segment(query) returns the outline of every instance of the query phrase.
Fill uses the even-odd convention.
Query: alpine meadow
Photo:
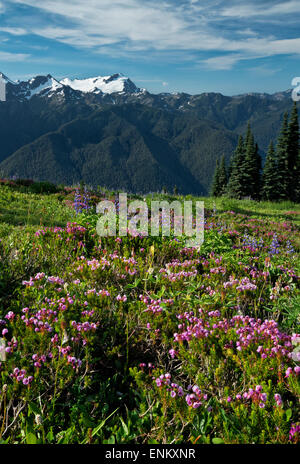
[[[61,452],[63,445],[76,445],[76,452],[94,450],[107,462],[202,460],[206,451],[210,458],[216,453],[257,453],[283,450],[287,459],[300,443],[300,328],[300,76],[299,2],[278,0],[165,0],[74,0],[70,3],[59,0],[0,0],[0,444],[10,451],[30,452],[26,445],[41,445],[40,450]]]

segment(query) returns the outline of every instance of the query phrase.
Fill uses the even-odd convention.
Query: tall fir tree
[[[277,168],[277,200],[287,200],[289,197],[289,185],[290,179],[289,175],[288,158],[288,113],[286,112],[283,116],[283,120],[281,130],[277,140],[276,150]]]
[[[225,160],[224,154],[221,158],[220,163],[218,159],[216,162],[216,166],[212,183],[211,190],[211,195],[217,197],[224,195],[226,193],[227,179],[227,172]]]
[[[288,126],[287,137],[287,154],[288,176],[288,193],[287,197],[292,201],[296,201],[299,179],[299,127],[297,106],[296,102],[294,102]]]
[[[254,137],[251,130],[250,123],[248,123],[245,146],[245,157],[244,164],[243,168],[245,173],[245,196],[248,196],[254,199],[260,199],[261,181],[261,158],[258,151],[258,145],[254,142]]]
[[[216,165],[212,182],[211,189],[211,196],[215,197],[219,196],[219,161],[217,158],[216,163]]]
[[[226,190],[229,197],[240,199],[245,195],[245,172],[244,168],[245,158],[245,147],[244,140],[242,136],[239,137],[237,148],[234,153],[230,162],[230,175]]]
[[[278,171],[277,170],[276,156],[274,148],[273,141],[271,141],[269,146],[267,155],[263,171],[262,178],[262,199],[269,201],[275,201],[277,198]]]
[[[228,180],[227,171],[225,160],[225,156],[223,155],[221,158],[219,169],[219,196],[221,196],[225,194],[226,192],[227,184]]]

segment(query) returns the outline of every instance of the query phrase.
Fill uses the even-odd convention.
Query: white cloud
[[[222,16],[233,17],[250,17],[265,16],[282,15],[294,13],[299,13],[300,6],[299,5],[299,0],[290,0],[292,1],[287,1],[269,5],[264,2],[256,3],[240,4],[225,8],[220,12]]]
[[[26,54],[11,53],[2,51],[0,51],[0,60],[4,62],[9,62],[24,61],[30,57],[30,55]]]
[[[22,35],[26,35],[27,34],[27,30],[22,28],[14,27],[16,28],[10,27],[0,27],[0,32],[6,32],[12,35],[16,35],[17,36]]]
[[[283,69],[279,68],[271,68],[267,66],[263,65],[259,66],[248,68],[248,70],[257,75],[265,77],[266,76],[271,76],[281,71]]]
[[[233,65],[237,62],[242,58],[241,55],[235,54],[237,55],[233,54],[232,55],[228,55],[213,57],[203,60],[199,64],[203,63],[208,69],[217,70],[228,70],[232,69]]]
[[[141,52],[150,51],[152,55],[156,53],[168,53],[168,58],[177,52],[177,59],[184,59],[183,55],[200,51],[210,51],[225,52],[229,54],[206,59],[202,62],[211,69],[231,69],[239,60],[254,59],[258,53],[260,57],[282,54],[300,54],[300,38],[288,39],[281,39],[264,35],[263,31],[255,31],[251,22],[251,29],[246,26],[242,28],[237,18],[242,17],[245,21],[249,16],[253,22],[256,16],[278,18],[287,13],[299,13],[299,0],[276,3],[265,0],[240,3],[217,0],[204,0],[200,2],[193,0],[175,3],[170,0],[84,0],[73,0],[69,3],[55,0],[6,0],[11,3],[22,4],[36,8],[38,17],[41,11],[50,16],[46,24],[45,17],[40,16],[40,25],[33,24],[27,28],[27,33],[32,33],[80,48],[88,48],[96,52],[126,57]],[[22,27],[5,27],[6,32],[19,36],[26,26]],[[221,25],[227,25],[230,20],[230,27],[227,31]]]

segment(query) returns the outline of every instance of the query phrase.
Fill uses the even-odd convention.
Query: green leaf
[[[113,416],[119,408],[118,408],[114,411],[98,425],[92,432],[92,437],[94,437],[102,428],[105,424],[109,418]],[[80,444],[84,444],[88,442],[88,440],[86,439]]]
[[[35,444],[37,443],[37,439],[36,435],[32,433],[28,433],[26,436],[26,443],[29,444]]]
[[[216,438],[212,438],[212,443],[215,444],[224,444],[224,442],[221,438],[215,437]]]
[[[290,409],[286,410],[286,418],[288,422],[292,416],[292,411],[293,410]]]
[[[128,428],[123,419],[122,418],[121,416],[120,419],[120,420],[122,424],[122,426],[124,430],[126,436],[128,436],[129,433]]]
[[[115,444],[115,437],[113,434],[107,441],[106,439],[106,443],[109,444]]]
[[[32,411],[35,415],[41,415],[41,412],[39,407],[34,404],[35,403],[30,402],[29,404],[29,408],[31,412]]]

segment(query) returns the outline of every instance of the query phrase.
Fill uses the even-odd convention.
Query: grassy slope
[[[70,221],[76,221],[76,216],[71,206],[73,195],[68,191],[52,194],[37,194],[29,193],[24,187],[12,187],[0,185],[0,245],[4,244],[5,254],[8,265],[3,267],[4,271],[7,275],[2,281],[6,284],[2,286],[0,274],[0,310],[5,314],[9,307],[24,305],[21,296],[25,292],[21,288],[22,279],[29,279],[30,276],[34,276],[37,272],[43,271],[47,274],[56,276],[63,275],[65,267],[69,266],[67,252],[70,252],[71,246],[67,246],[63,240],[62,243],[54,239],[46,239],[44,243],[41,237],[41,244],[37,239],[35,244],[34,231],[43,227],[64,226]],[[121,437],[118,439],[127,442],[132,442],[139,439],[135,437],[143,432],[151,429],[149,436],[151,439],[151,433],[156,430],[152,421],[152,411],[159,425],[160,423],[158,417],[161,417],[160,402],[155,403],[154,409],[147,415],[146,411],[151,407],[146,402],[147,398],[142,401],[132,385],[132,381],[127,372],[127,366],[123,373],[124,353],[121,361],[117,361],[113,371],[111,366],[106,366],[100,362],[101,369],[99,374],[96,374],[97,387],[98,391],[101,385],[100,393],[93,393],[95,404],[102,404],[103,400],[106,408],[103,411],[103,416],[99,417],[98,411],[103,409],[96,407],[96,416],[92,421],[89,417],[90,411],[89,400],[85,390],[82,393],[75,381],[72,385],[71,393],[61,399],[62,404],[58,404],[54,412],[55,407],[53,402],[53,411],[52,416],[48,410],[45,427],[49,430],[49,425],[54,426],[56,435],[53,438],[53,433],[49,431],[46,438],[46,442],[58,442],[61,433],[63,437],[70,433],[70,437],[65,439],[69,442],[77,442],[87,436],[86,433],[87,428],[94,428],[97,420],[99,423],[117,408],[118,402],[121,398],[117,398],[110,402],[102,391],[109,390],[109,398],[114,396],[116,391],[118,396],[120,389],[124,396],[124,400],[125,407],[130,409],[129,413],[119,412],[113,420],[113,424],[103,431],[103,437],[111,436]],[[300,205],[286,202],[278,204],[265,202],[259,203],[248,201],[238,201],[226,199],[202,198],[196,198],[199,200],[204,200],[206,209],[211,209],[215,207],[220,217],[226,216],[226,211],[234,211],[239,214],[239,218],[242,222],[247,223],[250,217],[255,218],[260,218],[271,224],[272,231],[272,223],[284,222],[288,220],[298,227],[300,226]],[[122,302],[119,309],[116,305],[116,311],[111,314],[105,314],[103,321],[117,314],[121,319],[117,319],[111,327],[116,327],[116,337],[112,343],[109,338],[104,340],[108,345],[108,360],[112,362],[116,358],[116,353],[124,351],[126,344],[126,339],[119,340],[120,334],[124,334],[123,317],[125,313],[122,308]],[[196,431],[193,440],[202,434],[210,434],[218,437],[222,430],[224,420],[228,420],[229,428],[232,427],[231,436],[227,438],[222,435],[226,442],[249,442],[249,434],[247,433],[244,438],[236,432],[234,426],[230,422],[232,416],[228,409],[225,408],[228,414],[224,419],[214,416],[216,423],[220,422],[218,432],[215,432],[206,424],[208,432],[201,432],[202,425],[197,423],[197,416],[193,417],[193,427],[200,432]],[[198,304],[198,295],[199,291],[197,287],[192,288],[188,291],[184,286],[181,290],[180,302],[188,308]],[[295,329],[299,312],[299,306],[296,300],[291,300],[293,306],[289,309],[285,306],[285,311],[290,310],[289,318],[286,315],[286,321],[291,320],[291,324],[286,326],[292,333]],[[178,435],[178,441],[183,440],[180,430],[173,431],[171,425],[171,432],[163,436],[158,433],[155,439],[160,442],[164,440],[168,442]],[[28,431],[32,427],[33,437],[40,436],[40,430],[35,426],[31,425],[30,408],[26,420],[27,441],[33,438]],[[123,289],[128,294],[131,290],[133,297],[133,302],[138,308],[137,297],[135,294],[135,283],[132,283],[132,290],[130,286],[123,288],[121,282],[117,280],[116,285],[121,285],[122,289],[115,290],[123,294]],[[134,362],[138,362],[134,353],[141,354],[139,350],[143,351],[142,340],[137,339],[140,343],[129,345],[131,356],[134,354]],[[161,259],[170,259],[165,257],[164,252],[168,253],[168,248],[161,248],[155,246],[155,260],[160,253],[162,253]],[[136,422],[136,426],[137,431],[132,432],[132,439],[129,431],[126,435],[126,426],[128,430],[130,420],[133,424],[134,419]],[[129,338],[133,336],[134,339],[137,321],[129,319],[132,331]],[[169,328],[162,325],[162,327],[166,332],[166,338],[163,340],[166,345],[172,334]],[[214,299],[208,298],[207,303],[203,299],[203,305],[207,304],[212,310],[215,303]],[[142,406],[140,412],[133,403],[133,397],[137,396],[137,404]],[[61,415],[58,413],[63,404],[66,409],[66,413]],[[127,425],[121,427],[119,422],[122,418],[122,413]],[[230,267],[230,255],[233,251],[231,250],[225,257]],[[41,379],[39,384],[37,382],[37,387],[43,391],[44,386]],[[253,442],[259,442],[260,438],[250,436]],[[110,198],[114,196],[114,192],[107,192],[106,196]],[[174,200],[176,197],[166,195],[164,199]],[[140,323],[139,331],[145,325],[146,319]],[[96,352],[100,360],[105,358],[103,354]],[[110,327],[107,333],[107,338],[112,333]],[[86,385],[87,392],[94,386]],[[147,285],[152,285],[149,275]],[[296,416],[296,408],[292,415],[294,419]],[[241,215],[249,216],[244,221]],[[139,265],[143,268],[144,258]],[[163,287],[154,290],[158,293]],[[281,438],[275,438],[274,440],[280,442]],[[226,387],[222,393],[226,396]],[[66,431],[62,432],[66,427],[71,427]],[[149,391],[142,384],[145,392]],[[281,312],[281,306],[278,306],[278,311]],[[137,374],[137,382],[141,374]],[[63,417],[66,417],[66,422],[64,426],[64,421]],[[196,366],[198,363],[197,358],[195,358]],[[34,246],[40,246],[40,248],[35,249]],[[147,256],[151,256],[149,249]],[[137,294],[143,290],[139,288]],[[138,314],[137,310],[134,306],[134,311]],[[77,434],[77,427],[81,428]],[[156,263],[159,269],[161,264]],[[112,375],[115,369],[117,374]],[[72,408],[73,413],[68,415]],[[284,429],[289,430],[286,424]],[[4,436],[9,439],[9,434]],[[218,295],[216,295],[216,301],[218,301]],[[160,428],[164,430],[164,424]],[[77,253],[81,254],[80,248]],[[193,376],[192,370],[189,375]],[[110,405],[109,410],[106,402]],[[81,420],[77,423],[78,417]],[[217,369],[221,368],[221,363]],[[62,373],[61,378],[65,378]],[[232,384],[230,376],[230,386]],[[178,199],[184,199],[182,196]],[[83,300],[86,297],[82,295]],[[192,297],[192,303],[189,302]],[[288,416],[288,410],[285,415]],[[118,245],[112,244],[113,247]],[[159,349],[163,349],[162,345]],[[275,416],[273,420],[277,420]],[[114,305],[113,301],[110,304]],[[299,250],[299,243],[297,247]],[[118,323],[121,324],[119,328]],[[126,370],[126,377],[124,373]]]

